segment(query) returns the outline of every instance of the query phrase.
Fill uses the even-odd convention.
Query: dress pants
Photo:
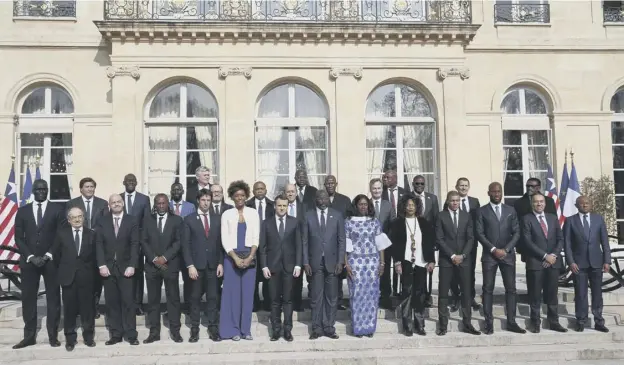
[[[77,343],[76,322],[77,315],[80,315],[82,330],[82,335],[85,342],[94,341],[95,313],[93,303],[94,284],[88,275],[84,275],[80,272],[76,272],[73,282],[69,285],[62,287],[62,295],[64,318],[64,332],[67,343]]]
[[[53,261],[48,261],[41,267],[37,267],[31,263],[26,263],[20,266],[21,272],[21,287],[24,329],[24,339],[35,339],[37,331],[37,302],[40,280],[43,275],[46,292],[47,326],[48,336],[50,340],[57,339],[60,319],[60,291],[57,279],[57,267]]]
[[[94,282],[93,280],[94,286],[93,294],[94,314],[100,313],[99,312],[99,305],[103,288],[103,281],[98,268],[96,268],[94,274]]]
[[[575,313],[577,321],[584,324],[587,320],[588,316],[588,281],[591,291],[591,296],[592,300],[591,305],[595,325],[604,325],[605,322],[602,314],[603,308],[602,285],[603,273],[601,268],[587,268],[585,269],[580,269],[578,274],[574,274],[575,296]]]
[[[139,259],[137,267],[135,269],[135,273],[132,278],[133,280],[133,289],[135,305],[135,308],[139,308],[142,306],[145,288],[144,275],[145,258],[142,252],[139,252]]]
[[[271,277],[268,281],[268,286],[270,291],[271,303],[271,321],[273,334],[279,334],[282,328],[281,314],[283,310],[284,318],[284,331],[291,331],[293,324],[292,318],[293,316],[293,312],[292,291],[295,280],[293,276],[293,271],[289,272],[284,269],[271,273]]]
[[[471,250],[470,255],[470,273],[472,278],[470,283],[469,290],[471,302],[475,299],[476,295],[476,280],[475,276],[477,257],[477,250],[478,242],[476,242],[475,247]],[[451,291],[453,296],[453,300],[458,301],[460,300],[460,296],[464,293],[460,286],[460,282],[461,280],[459,276],[455,275],[453,277],[453,281],[451,285]]]
[[[179,275],[178,271],[171,271],[168,269],[164,271],[158,269],[152,264],[147,264],[145,274],[147,285],[148,309],[147,320],[150,331],[150,335],[160,335],[161,327],[161,315],[160,311],[161,297],[161,289],[164,281],[167,310],[167,314],[169,322],[169,329],[171,333],[179,333],[181,324],[180,323],[181,309],[179,287]]]
[[[404,331],[418,329],[424,329],[425,325],[424,321],[425,299],[427,291],[427,271],[425,267],[415,266],[413,268],[411,263],[407,261],[402,261],[402,272],[401,279],[402,283],[401,302],[401,307],[402,325]],[[413,313],[413,323],[412,320],[412,311]]]
[[[301,274],[298,278],[294,278],[292,293],[292,297],[293,309],[296,310],[302,310],[303,308],[302,294],[303,286],[303,278],[305,274],[302,269]]]
[[[492,328],[493,322],[493,294],[497,270],[500,269],[505,291],[507,324],[516,323],[517,300],[516,295],[516,270],[515,263],[510,264],[499,262],[486,261],[488,262],[482,262],[483,278],[483,308],[486,327]]]
[[[558,290],[559,268],[554,268],[550,267],[536,270],[526,270],[527,282],[527,287],[529,299],[530,311],[530,319],[535,323],[541,323],[541,306],[542,302],[547,305],[547,318],[550,323],[558,323]]]
[[[133,277],[127,278],[123,275],[125,269],[118,268],[115,263],[109,270],[111,275],[103,279],[107,311],[107,317],[109,328],[111,338],[122,339],[125,333],[127,339],[137,339],[135,305],[133,287]]]
[[[465,262],[459,266],[453,265],[452,267],[442,266],[439,267],[439,293],[438,308],[440,329],[448,329],[449,311],[448,307],[449,297],[448,295],[450,286],[454,280],[459,281],[461,292],[461,307],[462,321],[465,326],[471,325],[471,296],[464,294],[469,292],[471,277],[470,271],[471,267],[470,262]]]
[[[388,300],[392,293],[392,284],[391,279],[393,271],[391,268],[392,267],[391,263],[392,259],[387,249],[384,256],[384,262],[385,264],[383,273],[380,282],[381,300]],[[396,286],[396,278],[394,282]]]
[[[206,294],[206,312],[208,319],[208,329],[211,334],[219,334],[218,319],[218,292],[217,288],[218,284],[216,269],[207,268],[203,270],[198,270],[198,278],[195,280],[191,280],[190,308],[191,330],[191,334],[198,334],[201,320],[201,298],[204,293]]]
[[[270,309],[270,296],[269,289],[267,281],[262,274],[262,270],[256,270],[256,278],[254,294],[254,308],[259,310],[262,309]],[[259,288],[261,282],[262,284],[262,298],[263,296],[262,302],[260,299]]]
[[[185,306],[189,307],[190,309],[191,295],[192,290],[191,287],[192,281],[189,276],[188,273],[188,267],[187,269],[186,266],[180,270],[181,275],[183,280],[183,298]]]
[[[318,269],[313,272],[311,284],[311,299],[312,321],[312,332],[318,335],[331,335],[335,334],[335,324],[338,300],[338,278],[334,271],[334,267],[326,268],[324,256]]]

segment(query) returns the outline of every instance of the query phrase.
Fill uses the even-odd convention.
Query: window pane
[[[615,144],[624,144],[624,122],[612,122],[612,143]]]
[[[624,90],[620,90],[612,97],[610,105],[610,110],[614,112],[615,113],[624,113]]]
[[[618,231],[617,236],[618,234],[618,241],[621,242],[624,240],[624,222],[621,222],[621,221],[617,223]]]
[[[39,160],[39,164],[43,158],[44,150],[43,148],[22,148],[20,152],[21,152],[20,163],[20,173],[24,174],[28,167],[32,170],[32,177],[34,177],[34,171]]]
[[[187,175],[195,175],[195,172],[198,167],[203,166],[209,168],[211,172],[217,171],[218,157],[218,153],[215,151],[200,150],[202,151],[190,151],[186,152],[186,157],[187,161],[186,172]],[[212,178],[212,172],[211,175]]]
[[[504,170],[512,171],[516,171],[520,170],[521,171],[523,167],[522,158],[522,151],[520,147],[504,147],[505,161],[505,165]]]
[[[279,176],[275,175],[259,175],[257,180],[264,182],[267,188],[267,197],[270,199],[274,199],[279,193],[283,192],[285,185],[289,183],[289,176],[283,175]]]
[[[410,87],[402,84],[399,88],[400,92],[401,114],[402,117],[432,117],[431,109],[428,102],[425,98],[423,94]]]
[[[69,181],[70,176],[66,175],[51,175],[49,185],[49,200],[61,200],[65,201],[71,199],[71,191]]]
[[[434,144],[435,129],[433,124],[419,124],[415,125],[406,125],[401,127],[403,132],[403,144],[404,148],[433,148]]]
[[[256,132],[257,143],[257,147],[259,150],[264,149],[289,149],[289,132],[288,128],[276,127],[257,127]]]
[[[265,95],[262,98],[258,110],[258,117],[263,118],[277,118],[281,117],[284,118],[289,117],[288,110],[289,108],[288,85],[284,84],[277,87],[271,90]]]
[[[72,148],[66,148],[60,149],[59,147],[55,149],[51,149],[50,162],[50,173],[68,173],[68,165],[72,164]]]
[[[624,196],[616,196],[615,200],[616,202],[616,211],[617,219],[624,219]]]
[[[327,160],[326,151],[296,151],[296,169],[305,169],[308,174],[327,174]]]
[[[151,180],[151,176],[175,175],[179,175],[179,152],[177,151],[163,152],[159,151],[155,152],[151,150],[148,154],[148,159],[149,163],[148,168],[148,173]]]
[[[70,114],[74,112],[74,108],[73,103],[71,99],[67,93],[63,90],[59,88],[55,87],[51,87],[51,114]]]
[[[403,149],[403,159],[404,169],[405,173],[415,175],[434,172],[434,152],[430,150]]]
[[[31,93],[26,99],[22,107],[22,114],[42,114],[46,113],[45,106],[45,87],[34,89]]]
[[[217,136],[218,130],[218,126],[213,124],[208,125],[202,125],[190,126],[186,127],[186,132],[187,138],[186,145],[187,149],[192,150],[198,150],[209,149],[214,150],[218,149],[218,140]]]
[[[149,150],[179,150],[180,143],[179,140],[180,127],[164,126],[148,126]]]
[[[366,117],[396,117],[395,98],[395,85],[393,84],[379,86],[369,97],[367,101],[366,113]]]
[[[503,145],[514,145],[520,146],[521,144],[521,135],[522,131],[516,130],[504,130],[503,133]]]
[[[624,146],[613,146],[613,168],[624,168]]]
[[[327,174],[323,173],[324,174],[308,174],[308,178],[309,182],[310,185],[318,188],[322,188]]]
[[[199,118],[218,118],[218,114],[216,101],[211,93],[207,90],[197,85],[188,83],[190,84],[186,84],[187,92],[187,117],[192,118],[194,117]]]
[[[71,133],[53,133],[55,134],[50,134],[51,140],[51,146],[52,148],[59,147],[72,147],[73,143],[73,137]]]
[[[505,172],[504,189],[504,196],[522,196],[524,193],[524,183],[523,174],[520,172],[513,172],[515,173]]]
[[[44,145],[44,134],[26,133],[22,133],[21,135],[20,133],[21,145],[23,147],[43,147]]]
[[[178,182],[180,180],[174,175],[164,175],[161,177],[150,177],[148,180],[148,194],[150,198],[150,201],[153,201],[154,196],[159,193],[169,194],[170,190],[171,190],[171,186],[174,182]]]
[[[396,148],[396,125],[366,125],[366,148]]]
[[[548,131],[546,130],[532,130],[528,131],[522,131],[527,134],[528,140],[528,145],[541,145],[548,146]]]
[[[150,107],[149,116],[151,118],[180,118],[180,84],[175,84],[170,86],[169,86],[159,92],[154,99]]]
[[[520,198],[513,197],[515,198],[504,198],[503,200],[505,205],[506,204],[512,206],[516,203],[514,202]]]
[[[503,100],[501,107],[502,114],[520,114],[520,107],[519,92],[517,89],[508,93]]]
[[[546,114],[546,106],[540,96],[534,92],[528,89],[524,89],[525,95],[525,100],[526,114]]]
[[[265,151],[258,151],[257,160],[257,175],[289,174],[289,151]]]
[[[326,149],[327,147],[326,127],[298,127],[295,133],[295,149]]]
[[[306,87],[301,85],[295,85],[295,117],[319,117],[328,119],[325,104],[318,94]]]
[[[528,159],[529,157],[529,170],[547,170],[549,162],[548,155],[548,147],[528,147],[529,154]]]
[[[530,171],[528,176],[527,179],[530,178],[536,178],[540,180],[541,182],[542,188],[542,192],[544,192],[546,183],[547,171]]]
[[[624,171],[614,171],[614,176],[615,190],[616,194],[624,194]]]

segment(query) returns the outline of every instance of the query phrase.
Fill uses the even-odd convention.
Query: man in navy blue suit
[[[576,331],[580,332],[584,330],[588,315],[588,280],[592,295],[592,313],[594,317],[596,331],[606,332],[610,330],[605,326],[602,314],[603,307],[602,288],[601,289],[603,273],[609,272],[611,259],[610,249],[606,227],[603,217],[598,214],[591,213],[592,205],[586,196],[577,197],[576,203],[579,213],[566,219],[564,227],[565,253],[566,260],[574,275],[575,291],[575,313],[577,320]]]

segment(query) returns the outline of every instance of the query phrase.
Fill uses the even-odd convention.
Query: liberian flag
[[[0,245],[17,248],[14,239],[14,228],[15,216],[18,210],[17,193],[14,168],[12,166],[9,178],[6,188],[4,197],[0,205]],[[19,260],[20,255],[12,251],[0,248],[0,260]],[[7,264],[7,268],[17,272],[19,268],[18,265]]]

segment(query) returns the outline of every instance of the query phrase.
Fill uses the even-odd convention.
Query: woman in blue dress
[[[384,269],[384,250],[392,244],[382,230],[381,224],[375,217],[374,207],[369,198],[364,195],[357,195],[353,201],[354,215],[345,220],[346,242],[346,268],[348,276],[353,334],[358,337],[366,336],[372,337],[376,329],[379,297],[380,293],[380,278]]]

